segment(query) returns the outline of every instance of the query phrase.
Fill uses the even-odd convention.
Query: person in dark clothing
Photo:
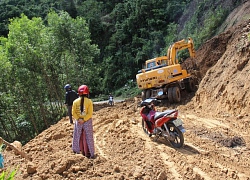
[[[66,90],[65,97],[65,103],[63,103],[67,106],[68,110],[68,114],[70,121],[71,124],[73,124],[72,113],[72,109],[73,101],[78,98],[78,94],[73,90],[72,89],[71,85],[70,84],[66,84],[64,88]]]

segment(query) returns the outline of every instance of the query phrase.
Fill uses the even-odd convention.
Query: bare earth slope
[[[249,73],[250,71],[250,66],[249,62],[250,58],[250,43],[248,37],[250,30],[250,20],[245,23],[232,28],[226,32],[219,35],[203,45],[206,48],[199,51],[199,54],[206,54],[206,58],[205,58],[200,61],[200,65],[202,72],[206,72],[203,79],[200,83],[199,88],[196,94],[194,101],[195,106],[199,107],[208,112],[210,111],[213,114],[218,114],[223,115],[227,114],[232,115],[246,115],[249,113],[250,109],[249,91],[250,85],[249,81],[250,77]],[[209,47],[214,45],[216,46],[219,44],[218,48],[214,49],[210,48],[209,52],[207,50]],[[202,63],[208,66],[212,66],[210,69],[206,69],[206,66],[202,67]],[[217,55],[217,59],[213,57]],[[212,45],[208,42],[213,42]],[[223,36],[223,40],[219,40],[222,38]],[[226,42],[222,41],[226,39]],[[207,53],[202,53],[204,51]],[[214,59],[215,61],[211,61]]]
[[[68,117],[63,119],[40,134],[21,148],[30,157],[31,161],[23,158],[9,150],[4,151],[3,155],[5,159],[5,170],[10,170],[17,166],[18,172],[15,179],[40,180],[46,179],[55,180],[67,179],[72,180],[81,179],[100,180],[106,179],[113,180],[133,179],[138,180],[181,180],[185,179],[208,180],[234,179],[245,180],[250,180],[250,134],[250,124],[249,113],[250,109],[249,90],[250,86],[249,75],[250,43],[246,35],[250,33],[250,20],[249,20],[228,29],[223,33],[206,42],[197,52],[197,63],[202,73],[202,79],[196,93],[189,103],[181,105],[171,105],[157,106],[158,111],[162,111],[168,108],[179,108],[180,116],[183,120],[187,131],[184,135],[186,144],[180,149],[175,149],[168,143],[160,139],[156,142],[145,134],[141,127],[140,109],[137,105],[141,100],[137,98],[125,100],[125,102],[117,103],[112,108],[105,104],[95,104],[93,117],[96,154],[97,158],[90,160],[81,155],[74,154],[71,149],[73,126],[69,122]]]

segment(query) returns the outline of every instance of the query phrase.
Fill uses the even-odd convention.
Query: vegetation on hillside
[[[167,2],[162,0],[128,0],[121,2],[116,0],[100,1],[88,0],[82,1],[46,0],[35,1],[17,0],[0,0],[0,35],[0,70],[2,74],[0,90],[0,121],[2,129],[0,136],[10,141],[17,139],[24,143],[60,119],[65,113],[65,107],[63,107],[64,95],[63,86],[67,83],[72,84],[74,90],[83,83],[89,85],[92,98],[115,91],[117,95],[122,95],[129,88],[133,93],[125,93],[132,95],[136,94],[135,76],[142,63],[147,59],[166,54],[166,50],[170,44],[183,38],[192,37],[195,41],[196,48],[209,38],[217,34],[217,29],[227,16],[228,12],[239,5],[230,0],[233,6],[227,7],[213,5],[214,0],[198,2],[189,0],[171,0]],[[188,14],[191,17],[182,22],[186,25],[179,24],[180,18]],[[188,11],[191,6],[196,11]]]
[[[41,18],[35,18],[29,19],[24,14],[19,18],[12,19],[9,28],[8,38],[1,38],[1,52],[0,57],[5,66],[1,66],[1,71],[5,73],[5,78],[1,78],[1,84],[5,85],[1,90],[0,99],[1,97],[1,119],[3,130],[3,136],[9,139],[12,137],[26,141],[25,137],[33,137],[49,126],[57,121],[62,116],[63,112],[62,102],[64,97],[62,93],[63,89],[63,84],[69,83],[76,84],[80,84],[88,79],[93,79],[90,72],[94,72],[96,67],[92,65],[92,60],[98,51],[97,46],[91,44],[89,29],[84,18],[79,17],[75,19],[71,18],[68,13],[63,12],[59,14],[52,12],[47,15],[47,22],[46,26]],[[79,72],[76,76],[74,72]],[[91,87],[94,87],[93,82]]]

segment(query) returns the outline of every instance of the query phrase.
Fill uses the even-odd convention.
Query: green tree
[[[3,60],[10,64],[9,73],[11,76],[5,81],[12,86],[10,92],[11,98],[8,102],[5,95],[5,105],[12,103],[15,105],[9,107],[9,110],[13,116],[9,117],[10,122],[6,125],[15,124],[11,126],[12,132],[8,134],[19,139],[18,133],[12,130],[16,127],[24,132],[28,132],[22,140],[26,141],[60,119],[65,109],[61,106],[64,99],[64,92],[63,88],[64,84],[69,82],[77,86],[81,84],[94,84],[93,79],[95,66],[92,61],[94,56],[98,55],[98,50],[96,45],[91,44],[90,35],[86,21],[82,18],[72,19],[68,13],[62,12],[59,14],[52,12],[48,14],[47,25],[44,25],[42,18],[34,18],[30,19],[24,15],[19,18],[12,19],[9,28],[10,31],[7,39],[2,38],[2,51],[1,56]],[[5,88],[2,92],[6,95],[8,91]]]
[[[95,56],[99,55],[99,51],[96,45],[91,43],[89,29],[85,19],[78,16],[76,19],[71,18],[66,12],[61,12],[59,15],[53,12],[48,15],[48,26],[50,30],[53,34],[53,38],[54,42],[49,42],[55,52],[49,55],[52,58],[57,59],[58,63],[62,63],[62,66],[58,65],[59,71],[62,76],[63,74],[61,81],[65,83],[70,83],[78,86],[85,83],[91,86],[97,78],[94,76],[96,71],[95,70],[96,66],[93,61]]]

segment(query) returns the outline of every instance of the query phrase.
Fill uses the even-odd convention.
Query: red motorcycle
[[[150,137],[154,135],[156,141],[159,137],[163,137],[172,144],[173,147],[178,148],[182,147],[184,143],[184,138],[183,134],[186,130],[183,126],[183,121],[179,118],[178,117],[178,110],[175,109],[171,110],[167,110],[163,112],[157,112],[155,109],[155,103],[159,101],[155,99],[147,99],[143,101],[142,101],[141,105],[142,109],[141,109],[140,113],[142,117],[142,127],[145,133],[149,135]]]

